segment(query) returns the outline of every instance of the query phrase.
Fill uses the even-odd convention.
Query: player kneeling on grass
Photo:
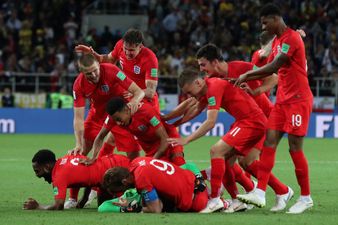
[[[67,155],[57,160],[54,153],[46,148],[37,152],[32,159],[32,163],[33,169],[37,177],[45,179],[48,183],[52,183],[55,201],[54,204],[45,206],[40,204],[34,199],[30,198],[24,202],[23,209],[32,210],[36,209],[51,210],[63,210],[66,196],[66,188],[90,187],[99,187],[98,200],[98,204],[100,204],[105,200],[113,198],[113,196],[108,196],[101,187],[101,181],[106,171],[110,168],[118,166],[121,167],[129,167],[129,160],[127,157],[120,155],[110,155],[99,158],[96,162],[89,166],[79,163],[79,162],[87,157],[80,155]],[[82,208],[87,201],[90,190],[90,188],[88,189],[85,196],[77,203],[77,208]]]
[[[128,169],[121,167],[116,167],[108,170],[105,174],[103,180],[103,185],[105,189],[112,193],[124,191],[130,188],[136,188],[137,192],[141,194],[143,203],[142,212],[154,213],[158,213],[174,208],[179,211],[188,212],[198,212],[206,207],[208,200],[208,195],[205,188],[200,189],[199,182],[191,171],[184,169],[165,161],[147,157],[140,157],[132,161],[131,165]],[[122,206],[130,206],[130,202],[126,201],[124,204],[116,204]]]

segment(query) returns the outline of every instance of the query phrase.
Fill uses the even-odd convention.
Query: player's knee
[[[224,155],[221,150],[222,149],[217,148],[216,146],[212,146],[210,150],[210,154],[211,158],[215,157],[219,157]]]

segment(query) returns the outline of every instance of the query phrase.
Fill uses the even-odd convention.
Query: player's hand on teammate
[[[73,156],[81,154],[82,151],[80,147],[76,147],[73,149],[68,151],[68,155],[75,155]]]
[[[28,210],[33,210],[38,208],[39,207],[39,203],[34,199],[33,198],[29,198],[24,202],[23,207],[23,209]]]
[[[247,80],[247,74],[245,73],[241,75],[236,80],[234,83],[234,86],[236,86],[240,87],[241,84]]]
[[[118,202],[114,202],[111,204],[113,204],[120,207],[120,211],[123,212],[127,213],[130,212],[141,212],[142,210],[142,206],[135,200],[134,200],[130,202],[127,199],[123,198],[120,197]]]
[[[81,158],[80,160],[79,158],[79,163],[83,164],[87,166],[91,165],[92,164],[96,161],[96,158],[92,158],[84,159],[86,158]]]
[[[127,105],[129,108],[131,112],[131,116],[132,115],[138,110],[138,103],[130,102],[128,103],[127,104]]]
[[[240,88],[242,89],[248,93],[252,95],[254,95],[254,92],[253,91],[246,82],[244,82],[240,84]]]
[[[173,146],[174,147],[179,145],[183,145],[181,146],[188,144],[188,141],[184,138],[168,138],[167,140],[169,144]]]
[[[89,53],[93,54],[95,52],[93,48],[91,46],[81,45],[82,44],[75,46],[75,52],[88,54]]]
[[[127,100],[131,99],[133,96],[133,94],[128,91],[126,91],[123,93],[123,97]]]
[[[305,38],[306,36],[306,34],[304,30],[302,29],[297,29],[296,31],[299,33],[302,38]]]

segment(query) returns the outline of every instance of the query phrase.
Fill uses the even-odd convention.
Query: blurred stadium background
[[[194,56],[196,49],[210,41],[221,47],[226,60],[241,60],[250,61],[252,53],[259,47],[260,22],[258,18],[259,7],[267,1],[251,0],[215,0],[211,1],[199,0],[99,0],[95,1],[83,0],[9,0],[0,2],[0,102],[3,108],[0,109],[0,133],[72,133],[71,112],[52,112],[44,109],[72,108],[71,94],[73,82],[78,72],[74,61],[76,57],[74,46],[80,43],[90,45],[100,53],[109,53],[128,28],[134,27],[144,31],[145,45],[155,52],[159,61],[159,83],[158,88],[162,110],[170,110],[178,103],[180,96],[176,78],[186,65],[195,65]],[[311,120],[314,125],[309,136],[320,137],[338,137],[338,127],[335,122],[338,98],[338,25],[337,12],[338,5],[335,0],[292,0],[287,1],[275,0],[282,8],[286,22],[290,27],[303,29],[306,33],[304,40],[306,46],[309,80],[314,96],[314,112],[326,112],[325,116],[315,114]],[[20,120],[22,113],[46,119],[55,115],[64,115],[64,129],[31,130],[32,125]],[[4,110],[5,107],[12,107],[12,110]],[[58,127],[58,120],[52,127]],[[34,117],[25,121],[34,121]],[[42,126],[36,121],[35,126]]]

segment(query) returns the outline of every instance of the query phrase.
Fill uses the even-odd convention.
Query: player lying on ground
[[[153,213],[159,213],[165,211],[169,211],[176,210],[186,212],[198,212],[204,208],[208,201],[208,195],[204,185],[201,189],[198,181],[199,181],[191,171],[183,169],[171,163],[162,160],[145,157],[140,157],[132,161],[130,168],[116,167],[108,170],[104,176],[103,185],[108,191],[113,193],[127,190],[127,189],[135,187],[142,197],[143,203],[142,212]]]
[[[79,159],[87,157],[80,155],[67,155],[57,160],[56,160],[55,155],[52,151],[45,149],[37,151],[32,160],[32,166],[35,173],[38,178],[44,178],[47,182],[52,184],[55,202],[51,205],[40,205],[35,199],[31,198],[24,202],[23,209],[32,210],[36,209],[49,210],[63,210],[66,196],[66,192],[67,188],[90,187],[99,187],[98,204],[100,204],[105,200],[110,199],[114,196],[105,196],[106,194],[101,185],[102,179],[107,169],[117,166],[124,167],[129,167],[129,160],[127,157],[120,155],[111,155],[102,157],[90,166],[86,166],[79,163]],[[88,199],[83,199],[78,202],[78,208],[82,208]]]

